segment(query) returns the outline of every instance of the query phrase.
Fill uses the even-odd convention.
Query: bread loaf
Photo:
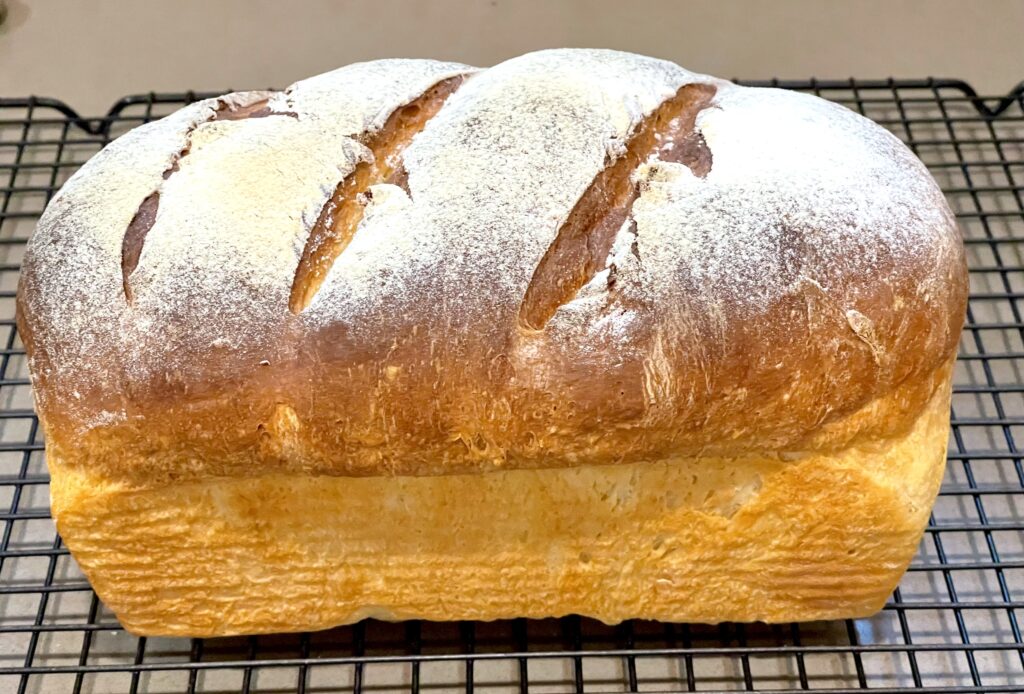
[[[50,202],[27,249],[18,294],[18,320],[46,438],[54,517],[62,536],[104,602],[136,634],[201,636],[320,629],[365,618],[487,619],[581,614],[612,623],[628,618],[710,622],[811,620],[868,615],[881,607],[915,552],[943,474],[952,366],[965,312],[967,278],[961,237],[942,195],[922,164],[890,133],[839,105],[792,91],[740,87],[657,59],[604,50],[549,50],[518,57],[486,70],[426,60],[384,60],[352,65],[273,93],[242,92],[196,103],[118,138],[79,170]]]

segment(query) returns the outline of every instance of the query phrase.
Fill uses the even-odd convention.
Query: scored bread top
[[[360,63],[297,83],[282,93],[246,92],[196,103],[118,138],[79,170],[52,200],[29,244],[19,291],[19,323],[48,440],[64,460],[142,481],[291,469],[330,474],[438,474],[485,469],[659,460],[678,455],[816,451],[902,431],[918,416],[953,354],[965,312],[966,276],[961,238],[944,198],[924,167],[894,136],[858,114],[810,95],[736,86],[656,59],[605,50],[549,50],[526,55],[485,70],[420,59]]]

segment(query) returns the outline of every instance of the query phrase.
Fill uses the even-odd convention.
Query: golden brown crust
[[[286,387],[273,372],[251,385],[251,392],[239,383],[235,398],[179,398],[160,418],[138,416],[134,426],[106,427],[92,431],[69,450],[60,439],[48,442],[49,449],[69,466],[76,465],[132,486],[201,480],[206,477],[249,476],[257,470],[297,474],[361,476],[386,475],[437,475],[487,471],[495,469],[494,441],[526,441],[523,452],[502,451],[501,470],[630,463],[680,456],[726,456],[760,454],[773,458],[814,452],[833,453],[867,442],[902,436],[918,419],[924,405],[949,377],[945,368],[908,381],[855,411],[816,422],[814,412],[794,412],[775,402],[766,403],[789,428],[789,437],[749,442],[733,437],[738,431],[751,431],[737,414],[728,424],[707,420],[703,427],[674,431],[608,425],[582,418],[584,413],[555,399],[544,409],[545,403],[535,403],[528,420],[498,418],[499,403],[473,422],[472,431],[456,438],[444,433],[450,429],[438,425],[440,407],[425,405],[415,413],[397,406],[413,395],[386,376],[371,383],[360,369],[343,373],[354,396],[341,399],[338,381],[295,366],[292,375],[298,381],[319,379],[309,398],[293,406],[259,396],[274,386]],[[768,416],[743,399],[735,408],[747,403],[750,418]],[[387,438],[391,427],[401,427],[407,434],[397,441]],[[336,398],[331,409],[318,406],[319,398]],[[716,405],[715,415],[723,415],[725,405]],[[469,421],[472,410],[462,411]],[[341,421],[338,412],[348,413]]]

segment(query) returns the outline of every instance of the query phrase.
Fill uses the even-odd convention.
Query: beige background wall
[[[354,61],[385,56],[436,57],[484,65],[533,49],[555,46],[606,46],[670,58],[692,69],[728,77],[763,78],[929,76],[963,77],[987,94],[1003,93],[1024,78],[1024,0],[865,0],[857,2],[814,0],[747,1],[593,0],[420,0],[8,0],[8,20],[0,29],[0,96],[44,95],[58,97],[87,114],[98,114],[120,95],[151,90],[170,91],[277,86]]]

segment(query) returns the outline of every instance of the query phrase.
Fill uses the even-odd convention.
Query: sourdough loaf
[[[322,628],[362,618],[485,619],[577,613],[612,622],[631,617],[702,621],[797,620],[864,615],[880,608],[916,549],[943,471],[953,357],[965,312],[967,278],[960,235],[941,193],[921,163],[890,133],[843,107],[798,92],[740,87],[657,59],[603,50],[551,50],[521,56],[486,70],[425,60],[385,60],[352,65],[273,93],[243,92],[195,103],[119,138],[83,166],[53,198],[28,246],[18,294],[18,320],[46,438],[54,515],[62,535],[100,595],[129,629],[144,634],[213,635]]]

